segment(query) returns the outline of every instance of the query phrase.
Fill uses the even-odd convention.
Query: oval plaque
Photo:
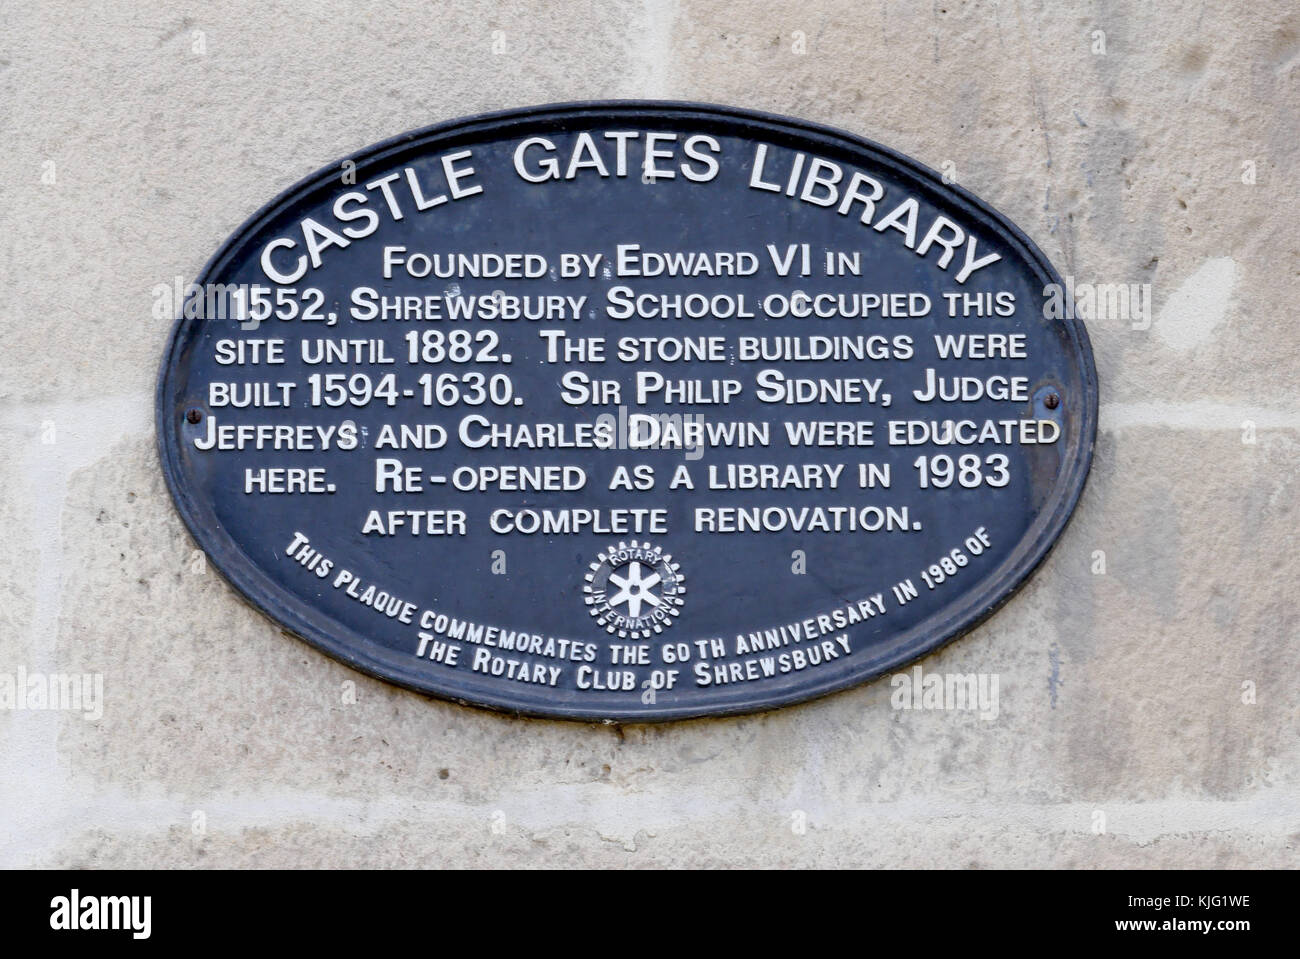
[[[253,605],[330,656],[394,683],[465,703],[545,717],[642,721],[755,711],[861,684],[936,649],[990,614],[1027,578],[1061,533],[1085,483],[1095,437],[1097,385],[1083,326],[1059,315],[1059,277],[1029,239],[991,208],[908,158],[842,131],[748,111],[681,104],[618,102],[553,106],[454,121],[383,142],[302,181],[265,207],[223,245],[188,292],[162,367],[156,415],[164,472],[180,513],[212,563]]]

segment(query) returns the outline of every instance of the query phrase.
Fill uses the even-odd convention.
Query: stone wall
[[[92,4],[66,1],[10,5],[0,26],[0,531],[0,670],[102,674],[103,717],[39,710],[0,710],[0,865],[146,866],[582,865],[1294,866],[1300,813],[1297,669],[1300,569],[1294,545],[1300,493],[1297,179],[1300,175],[1300,11],[1287,2],[824,2],[670,3]],[[1102,386],[1101,426],[1091,482],[1059,547],[1025,589],[983,627],[921,664],[927,670],[1000,676],[999,716],[892,709],[888,680],[766,715],[655,726],[599,726],[513,719],[422,698],[359,675],[282,633],[204,565],[172,507],[158,468],[151,420],[155,376],[170,322],[153,317],[154,287],[191,279],[225,236],[281,189],[340,156],[407,129],[495,108],[591,98],[666,98],[735,104],[828,123],[882,142],[948,174],[1005,213],[1078,282],[1150,284],[1149,313],[1089,323]]]

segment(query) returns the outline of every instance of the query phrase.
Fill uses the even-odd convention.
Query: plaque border
[[[183,408],[169,405],[171,382],[197,320],[184,320],[181,303],[166,343],[155,392],[157,450],[165,481],[178,513],[205,557],[241,598],[286,631],[334,659],[371,676],[424,695],[509,715],[592,723],[652,723],[761,713],[813,700],[862,685],[918,661],[972,631],[1007,603],[1043,563],[1068,525],[1086,485],[1094,453],[1098,418],[1099,384],[1087,329],[1077,317],[1055,320],[1065,328],[1085,394],[1068,402],[1080,404],[1079,442],[1066,447],[1055,493],[999,567],[984,578],[995,577],[985,589],[963,592],[961,606],[936,622],[930,616],[900,636],[891,637],[889,654],[856,661],[853,669],[832,673],[829,681],[805,683],[771,696],[753,696],[742,702],[710,706],[687,704],[608,709],[597,704],[550,702],[539,696],[505,697],[495,700],[468,697],[446,684],[424,684],[357,653],[371,641],[298,598],[263,573],[219,525],[182,478],[180,443],[169,442]],[[561,102],[477,114],[430,125],[374,143],[331,162],[279,192],[233,231],[203,266],[194,280],[201,288],[248,236],[260,230],[287,204],[337,179],[340,165],[351,160],[359,170],[425,144],[474,139],[484,131],[507,131],[516,124],[607,119],[625,124],[641,118],[739,122],[752,131],[751,140],[762,134],[793,136],[810,145],[820,142],[868,156],[898,177],[920,181],[966,207],[973,220],[998,235],[1040,270],[1047,282],[1063,284],[1059,274],[1034,242],[1002,213],[955,183],[943,183],[941,174],[896,150],[833,126],[762,111],[690,101],[629,99]],[[907,644],[902,639],[913,634],[926,634],[923,642]]]

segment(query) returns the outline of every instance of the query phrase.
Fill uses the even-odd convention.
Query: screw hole
[[[200,423],[203,417],[202,411],[196,408],[194,408],[187,411],[185,417],[189,424],[196,424]]]
[[[1060,396],[1055,392],[1049,392],[1044,399],[1045,406],[1050,410],[1056,410],[1060,404]]]

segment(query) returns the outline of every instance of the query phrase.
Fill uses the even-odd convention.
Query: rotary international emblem
[[[620,542],[598,555],[597,561],[590,564],[584,588],[585,600],[590,613],[607,632],[623,638],[648,638],[668,627],[679,614],[684,601],[684,578],[679,565],[659,547],[635,541],[628,543]]]

